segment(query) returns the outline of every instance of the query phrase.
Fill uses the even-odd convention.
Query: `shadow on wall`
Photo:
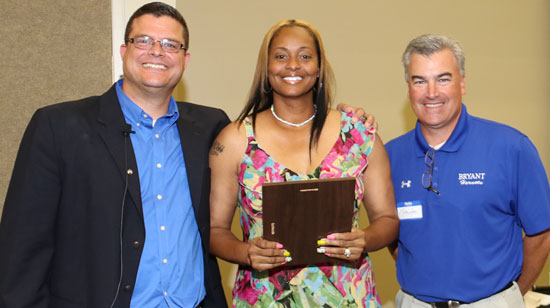
[[[404,99],[402,106],[403,105],[401,112],[400,112],[402,116],[403,122],[403,131],[407,132],[412,129],[414,129],[416,124],[417,118],[412,109],[410,106],[410,103],[408,99]]]
[[[188,87],[183,79],[177,84],[177,85],[173,92],[173,97],[174,97],[176,101],[188,101],[188,94],[187,96]],[[200,102],[197,103],[200,104]]]

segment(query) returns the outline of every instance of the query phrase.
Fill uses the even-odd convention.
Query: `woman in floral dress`
[[[272,27],[265,37],[260,50],[256,71],[248,102],[237,121],[225,128],[216,139],[210,153],[211,177],[211,229],[210,248],[214,255],[239,265],[233,292],[233,307],[380,307],[368,251],[382,249],[397,237],[398,223],[388,160],[383,144],[372,128],[367,128],[360,122],[351,124],[351,115],[330,108],[333,83],[332,71],[326,59],[322,42],[317,30],[309,23],[298,20],[283,20]],[[322,239],[320,252],[333,258],[334,262],[301,266],[284,266],[293,254],[278,243],[262,239],[262,183],[356,176],[356,182],[353,226],[350,232],[330,234]],[[230,230],[236,207],[239,211],[244,241],[239,240]],[[360,204],[365,204],[370,223],[369,227],[360,230],[358,220]]]

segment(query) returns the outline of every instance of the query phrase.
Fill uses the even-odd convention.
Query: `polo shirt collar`
[[[467,136],[469,125],[468,125],[470,116],[467,111],[466,105],[462,104],[462,111],[456,126],[448,140],[445,143],[438,151],[450,152],[454,152],[458,151],[460,147],[464,142]],[[424,156],[426,152],[430,147],[422,134],[419,121],[417,120],[415,131],[415,152],[418,157]]]

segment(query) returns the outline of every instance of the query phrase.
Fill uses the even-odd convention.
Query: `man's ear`
[[[412,84],[411,86],[411,81],[406,81],[407,85],[407,94],[410,101],[411,99],[410,100],[411,95],[411,90]]]
[[[187,51],[184,57],[184,70],[186,69],[188,61],[189,61],[190,57],[190,53],[188,52]]]
[[[120,47],[120,53],[122,60],[124,57],[124,55],[126,51],[127,46],[126,44],[122,44]]]

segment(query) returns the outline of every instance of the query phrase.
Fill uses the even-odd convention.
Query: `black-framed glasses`
[[[434,163],[435,155],[436,151],[432,148],[431,148],[426,151],[426,152],[424,160],[426,165],[428,168],[422,175],[422,184],[424,188],[432,191],[439,195],[440,194],[433,186],[433,175]]]
[[[134,44],[135,47],[144,50],[148,50],[152,48],[156,42],[160,42],[159,43],[162,49],[166,52],[172,53],[176,53],[182,49],[186,51],[185,45],[177,41],[165,38],[160,40],[156,40],[148,36],[137,36],[139,37],[129,38],[127,42]]]

